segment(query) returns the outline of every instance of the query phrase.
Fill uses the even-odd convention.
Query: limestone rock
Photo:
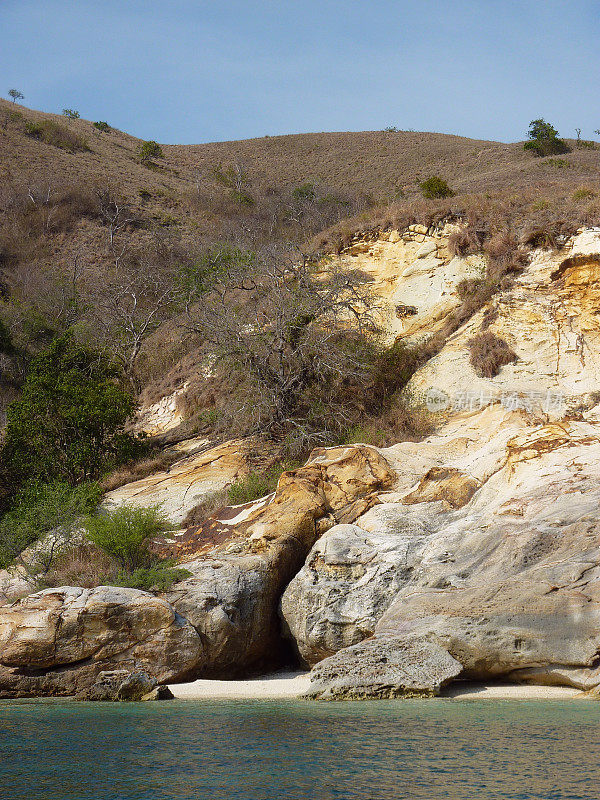
[[[143,671],[158,684],[180,680],[192,673],[200,657],[201,642],[194,628],[165,601],[139,590],[110,587],[99,587],[89,590],[72,587],[61,587],[31,595],[13,605],[0,608],[0,663],[9,670],[0,672],[0,691],[28,693],[71,694],[94,683],[99,673],[111,670]]]
[[[447,316],[461,304],[457,288],[461,280],[481,278],[485,270],[485,259],[478,254],[461,257],[453,257],[448,248],[448,238],[454,229],[451,225],[443,229],[430,231],[424,226],[416,225],[401,234],[395,231],[363,246],[354,246],[339,258],[340,267],[364,272],[371,280],[371,287],[380,302],[381,325],[388,333],[390,343],[398,336],[411,338],[416,341],[430,336],[439,330]],[[415,313],[408,316],[395,314],[398,306],[415,308]]]
[[[281,612],[288,634],[295,642],[300,655],[306,663],[313,664],[373,634],[377,623],[399,591],[409,580],[420,553],[431,532],[425,523],[409,510],[399,518],[392,503],[377,505],[361,518],[362,527],[347,524],[334,526],[318,540],[309,554],[305,564],[288,585],[281,600]]]
[[[405,389],[405,396],[411,402],[419,404],[431,388],[444,393],[449,399],[449,410],[464,401],[467,394],[477,402],[478,397],[500,400],[514,397],[514,407],[545,413],[552,419],[560,419],[569,407],[575,406],[596,392],[600,383],[600,329],[597,312],[600,295],[600,230],[587,230],[572,239],[559,252],[537,251],[528,267],[515,281],[511,288],[496,295],[488,306],[469,320],[446,344],[440,353],[415,374]],[[485,314],[487,329],[507,342],[518,356],[516,363],[504,366],[495,378],[478,377],[470,363],[469,340],[480,332]]]
[[[167,685],[158,685],[147,694],[141,697],[142,702],[169,700],[176,699]]]
[[[126,670],[114,670],[101,672],[94,683],[90,686],[79,692],[76,699],[90,701],[115,702],[115,701],[128,702],[150,701],[166,699],[172,699],[173,695],[167,686],[157,686],[155,681],[143,672],[136,672],[130,673]]]
[[[175,586],[167,595],[170,604],[194,626],[202,643],[202,652],[196,666],[197,673],[205,677],[234,678],[263,669],[271,669],[280,665],[286,654],[282,649],[277,614],[277,604],[282,590],[302,562],[306,551],[291,537],[284,542],[275,543],[262,553],[228,553],[208,559],[186,562],[185,566],[193,575]]]
[[[254,439],[228,441],[216,447],[207,449],[204,440],[191,440],[178,446],[183,449],[182,458],[174,463],[168,470],[157,472],[147,477],[124,485],[106,494],[104,500],[106,507],[110,509],[126,504],[137,506],[147,506],[159,504],[167,517],[175,526],[179,525],[192,508],[228,486],[248,472],[248,454],[255,445]],[[186,447],[190,450],[188,455],[185,451]],[[196,447],[201,451],[196,453]]]
[[[185,566],[193,576],[176,585],[167,596],[170,603],[194,625],[203,643],[203,656],[199,663],[200,674],[232,677],[261,667],[278,665],[283,656],[277,607],[281,593],[302,565],[310,548],[323,531],[338,521],[351,521],[365,512],[376,499],[378,492],[392,485],[393,473],[387,461],[375,448],[359,445],[315,451],[305,466],[283,475],[273,496],[245,506],[215,521],[211,535],[220,539],[221,545],[208,557],[186,561]],[[193,552],[195,534],[180,541],[180,550],[188,555]]]
[[[370,638],[360,643],[344,649],[319,663],[311,672],[311,682],[305,698],[324,700],[354,700],[402,697],[426,697],[438,694],[441,687],[461,673],[461,665],[440,646],[425,639],[397,637]]]
[[[122,681],[117,690],[116,697],[117,701],[140,701],[146,696],[150,694],[156,686],[156,682],[145,673],[139,671],[130,674]]]
[[[19,568],[8,570],[0,570],[0,606],[6,604],[13,602],[28,594],[32,591],[32,585],[24,570]]]
[[[109,670],[99,673],[94,683],[90,686],[80,691],[76,699],[97,702],[111,702],[116,701],[119,688],[124,681],[131,675],[127,670]]]

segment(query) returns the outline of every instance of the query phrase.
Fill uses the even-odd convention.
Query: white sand
[[[293,699],[299,697],[309,686],[309,672],[280,672],[248,680],[207,680],[203,679],[188,683],[170,685],[169,687],[176,699],[205,699],[209,700],[220,699]]]
[[[579,690],[572,687],[515,684],[488,684],[464,682],[459,682],[449,686],[443,693],[443,697],[451,698],[459,700],[468,699],[500,699],[523,700],[546,700],[550,699],[561,700],[583,697],[583,693]]]
[[[174,684],[169,687],[176,698],[193,700],[244,699],[250,700],[263,699],[296,699],[308,689],[310,680],[308,672],[278,672],[255,679],[226,681],[220,680],[198,680],[190,683]],[[510,684],[490,684],[457,682],[443,692],[443,697],[460,700],[479,699],[545,700],[552,699],[561,700],[584,697],[582,693],[576,689],[565,687]]]

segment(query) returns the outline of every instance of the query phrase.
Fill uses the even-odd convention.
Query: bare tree
[[[108,228],[109,234],[109,246],[112,251],[115,247],[115,239],[116,235],[134,221],[135,217],[129,205],[121,201],[108,189],[97,191],[100,214],[102,219]]]
[[[125,270],[115,268],[110,274],[105,276],[102,287],[96,289],[97,296],[93,311],[96,329],[102,332],[102,338],[107,348],[120,365],[124,374],[136,392],[140,389],[136,372],[137,360],[143,343],[176,308],[178,297],[178,287],[172,276],[149,258]]]
[[[320,404],[326,403],[326,415],[339,425],[345,421],[345,409],[341,397],[344,383],[360,383],[369,373],[374,343],[380,332],[376,319],[376,305],[365,276],[357,272],[334,270],[318,272],[308,258],[299,254],[280,255],[271,252],[256,259],[251,269],[234,264],[225,274],[220,274],[211,290],[203,294],[202,301],[188,308],[188,321],[194,331],[200,333],[217,361],[235,373],[246,386],[246,396],[242,403],[244,413],[253,414],[257,428],[287,430],[304,439],[317,442],[323,433]]]

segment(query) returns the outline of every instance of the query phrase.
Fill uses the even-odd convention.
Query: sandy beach
[[[194,700],[243,699],[251,700],[262,699],[294,699],[299,697],[307,690],[310,680],[310,672],[279,672],[253,679],[228,681],[218,680],[197,680],[190,683],[176,684],[169,686],[176,699]],[[488,684],[465,682],[457,682],[442,693],[442,699],[465,700],[481,699],[500,700],[562,700],[585,697],[580,690],[568,687],[515,684]]]
[[[309,684],[309,672],[278,672],[254,679],[225,681],[200,679],[190,683],[176,684],[169,686],[176,699],[204,699],[208,700],[223,699],[295,699],[305,692]]]

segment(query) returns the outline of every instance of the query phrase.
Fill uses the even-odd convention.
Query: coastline
[[[176,700],[257,700],[298,699],[308,688],[310,681],[310,672],[279,672],[247,680],[214,680],[202,679],[187,683],[168,685]],[[437,699],[468,700],[557,700],[586,699],[583,692],[572,687],[519,684],[465,682],[450,684]]]

